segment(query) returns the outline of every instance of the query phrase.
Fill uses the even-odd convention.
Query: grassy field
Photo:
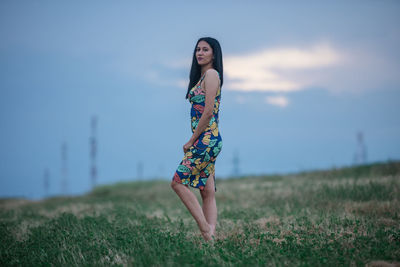
[[[123,183],[99,187],[88,194],[77,197],[58,197],[37,201],[30,201],[22,199],[0,199],[0,265],[94,265],[153,266],[250,266],[254,265],[271,266],[382,266],[397,265],[400,260],[400,162],[388,162],[348,168],[283,175],[276,175],[217,180],[217,199],[218,215],[217,238],[214,245],[203,242],[194,220],[166,181],[158,181]]]

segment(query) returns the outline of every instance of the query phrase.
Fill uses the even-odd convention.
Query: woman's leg
[[[202,207],[204,215],[211,228],[212,234],[213,236],[214,234],[217,221],[217,210],[215,196],[215,185],[214,187],[215,181],[215,173],[211,174],[210,175],[205,186],[204,190],[200,191],[201,196],[203,201],[203,203]]]
[[[203,211],[196,197],[192,191],[186,186],[178,182],[172,181],[171,184],[172,189],[175,191],[194,218],[202,234],[203,238],[207,241],[212,239],[211,234],[211,229],[203,213]]]

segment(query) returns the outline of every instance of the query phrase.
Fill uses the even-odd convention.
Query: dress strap
[[[200,81],[202,81],[204,79],[206,72],[205,72],[201,78]]]

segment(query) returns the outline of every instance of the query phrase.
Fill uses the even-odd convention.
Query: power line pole
[[[67,170],[67,144],[65,141],[62,143],[61,150],[61,158],[62,162],[61,173],[62,178],[61,181],[61,190],[62,194],[67,194],[67,185],[68,187],[67,180],[68,173]]]
[[[50,179],[49,178],[50,176],[48,168],[45,168],[44,173],[44,177],[43,175],[44,181],[44,189],[45,197],[48,197],[49,195],[49,185],[50,181],[49,181]]]
[[[354,157],[354,164],[365,164],[367,160],[367,148],[364,141],[364,137],[363,132],[359,131],[357,134],[357,144],[356,151]]]
[[[140,160],[137,164],[137,179],[140,180],[143,178],[143,164]]]
[[[239,161],[240,163],[239,155],[237,150],[236,149],[233,155],[233,161],[232,159],[233,167],[233,176],[239,176]]]
[[[90,178],[92,186],[92,190],[94,188],[97,183],[97,169],[96,164],[97,144],[96,136],[97,124],[97,118],[94,114],[91,119],[91,136],[89,141],[90,151],[90,158],[91,164],[89,168],[90,168]]]

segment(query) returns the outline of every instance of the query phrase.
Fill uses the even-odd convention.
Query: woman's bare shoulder
[[[214,69],[208,69],[206,72],[206,73],[203,83],[204,81],[204,86],[202,86],[203,90],[206,92],[207,92],[207,88],[211,88],[211,90],[216,91],[218,90],[220,82],[218,72]]]
[[[220,80],[218,72],[214,69],[210,68],[212,69],[208,69],[206,72],[205,78],[204,79],[208,82],[206,83],[212,82],[219,83],[219,79]]]
[[[218,72],[214,69],[212,67],[210,70],[209,68],[206,72],[206,76],[216,77],[219,78]]]

